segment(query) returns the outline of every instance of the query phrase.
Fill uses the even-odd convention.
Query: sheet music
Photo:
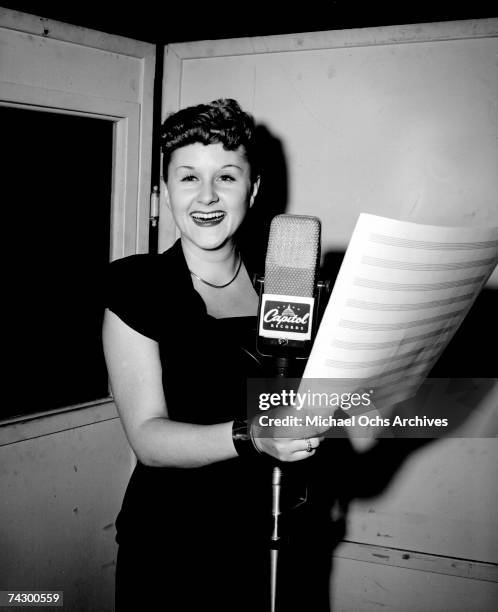
[[[306,379],[359,379],[363,386],[375,388],[375,407],[382,413],[416,391],[455,333],[498,262],[498,228],[476,228],[428,226],[361,213],[356,225],[314,343],[303,377],[303,391]]]

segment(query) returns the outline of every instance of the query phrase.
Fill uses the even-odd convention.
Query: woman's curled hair
[[[252,116],[242,110],[235,99],[219,99],[206,104],[201,104],[182,109],[168,116],[162,125],[161,134],[161,148],[163,155],[163,178],[167,180],[169,162],[173,151],[181,147],[199,142],[205,145],[221,143],[225,149],[233,151],[243,145],[251,170],[251,177],[253,181],[257,174],[255,154],[255,124]]]

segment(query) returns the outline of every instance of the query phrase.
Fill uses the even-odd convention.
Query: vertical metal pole
[[[279,533],[280,497],[282,475],[282,471],[280,467],[274,466],[272,474],[272,503],[273,531],[271,539],[271,612],[276,612],[277,592],[277,580],[278,558],[280,534]],[[286,357],[277,357],[275,365],[277,378],[284,378],[287,376],[289,367],[289,359]]]
[[[278,520],[280,513],[280,493],[282,472],[280,468],[276,466],[273,468],[272,479],[272,504],[273,530],[271,540],[271,612],[276,612],[277,584],[277,578],[279,539]]]

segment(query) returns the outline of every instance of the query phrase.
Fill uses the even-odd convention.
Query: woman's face
[[[195,143],[177,149],[173,152],[169,163],[166,190],[167,201],[182,237],[197,247],[206,250],[213,250],[221,247],[230,242],[243,220],[257,193],[259,182],[251,185],[249,164],[242,146],[233,151],[226,150],[221,143],[209,144]]]

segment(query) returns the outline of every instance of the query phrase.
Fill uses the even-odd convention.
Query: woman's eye
[[[181,181],[184,182],[189,182],[197,180],[195,179],[197,178],[193,175],[187,175],[183,177],[182,177]]]
[[[221,181],[226,182],[232,182],[236,180],[235,177],[232,176],[227,174],[224,174],[219,177]]]

